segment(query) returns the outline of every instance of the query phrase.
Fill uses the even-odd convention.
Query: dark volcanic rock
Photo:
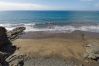
[[[9,32],[7,32],[7,31],[4,27],[0,27],[0,66],[9,66],[9,63],[6,61],[5,61],[9,56],[13,54],[16,49],[16,47],[15,45],[14,47],[10,41],[11,40],[13,40],[21,34],[22,34],[25,29],[25,27],[18,27]]]
[[[3,66],[6,64],[6,66],[7,66],[7,61],[6,63],[5,59],[8,55],[8,53],[2,51],[5,51],[3,50],[5,45],[6,47],[7,43],[9,46],[10,42],[9,42],[6,32],[7,34],[7,30],[3,27],[0,27],[0,65]]]
[[[0,27],[0,36],[5,36],[7,31],[4,27]]]
[[[6,36],[7,31],[4,27],[0,27],[0,47],[2,47],[2,45],[6,43],[7,39],[7,34]]]

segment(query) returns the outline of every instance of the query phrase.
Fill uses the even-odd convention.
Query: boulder
[[[18,27],[12,30],[7,33],[9,39],[12,40],[13,40],[19,37],[19,35],[21,35],[24,31],[26,28],[24,27]]]
[[[13,46],[10,40],[13,40],[21,34],[22,34],[25,29],[25,27],[18,27],[14,29],[11,31],[7,32],[7,31],[4,27],[0,27],[0,66],[8,66],[8,62],[5,61],[7,57],[8,57],[12,54],[13,54],[16,49],[17,48]]]
[[[3,44],[4,44],[8,41],[7,34],[6,35],[7,31],[4,27],[0,27],[0,46],[1,48]]]
[[[8,61],[9,65],[10,66],[23,66],[24,64],[24,60],[26,56],[27,55],[22,54],[18,52],[15,52],[15,53],[9,56],[6,60],[7,63]]]
[[[4,66],[5,60],[5,58],[9,55],[5,52],[1,52],[4,50],[2,50],[5,45],[8,44],[9,41],[7,35],[7,31],[4,27],[0,27],[0,66]]]
[[[18,27],[8,32],[7,31],[4,27],[0,27],[0,47],[2,47],[2,45],[7,44],[8,44],[9,40],[13,40],[19,37],[19,35],[21,35],[25,29],[25,27]]]

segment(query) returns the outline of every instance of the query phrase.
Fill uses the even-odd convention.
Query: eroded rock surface
[[[24,27],[18,27],[12,30],[7,33],[8,37],[10,40],[14,40],[18,38],[24,31],[26,28]]]
[[[7,32],[7,31],[4,27],[0,27],[0,66],[9,66],[9,64],[6,60],[5,62],[6,58],[7,58],[15,52],[16,48],[16,46],[13,46],[11,42],[11,40],[13,40],[21,34],[25,29],[25,27],[18,27],[9,32]]]

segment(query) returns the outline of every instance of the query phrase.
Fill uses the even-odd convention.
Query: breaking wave
[[[6,29],[10,31],[11,30],[17,27],[23,26],[26,27],[26,31],[25,29],[26,32],[35,31],[47,31],[60,32],[72,32],[76,30],[86,31],[95,32],[99,32],[99,25],[82,25],[78,26],[72,25],[44,25],[32,23],[27,23],[29,24],[0,24],[0,26],[2,26],[6,28]]]

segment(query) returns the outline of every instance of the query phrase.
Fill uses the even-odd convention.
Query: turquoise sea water
[[[70,32],[75,30],[90,31],[95,32],[99,32],[99,12],[97,11],[1,11],[0,14],[0,26],[4,26],[5,27],[9,30],[10,30],[16,27],[20,26],[24,26],[28,29],[25,31],[52,31],[63,32],[61,31]]]

